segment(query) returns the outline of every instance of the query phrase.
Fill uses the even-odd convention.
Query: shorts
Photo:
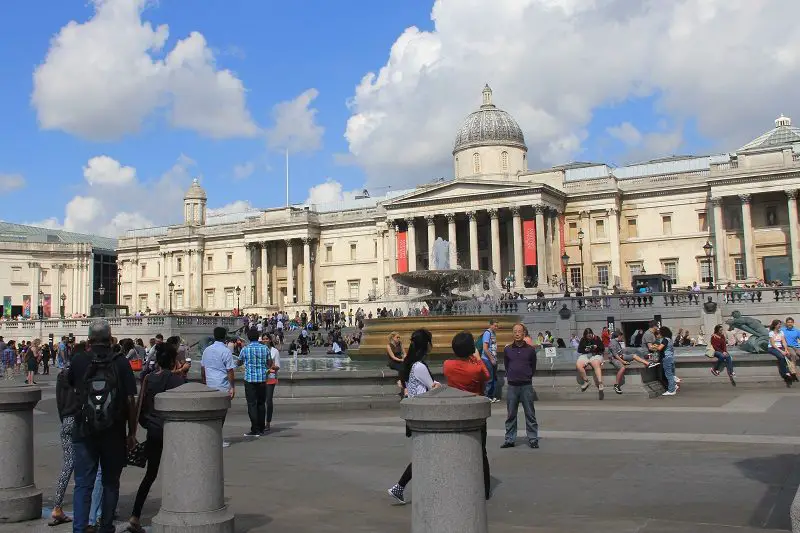
[[[584,366],[589,364],[592,361],[597,360],[602,361],[603,359],[601,355],[591,355],[591,356],[584,354],[583,354],[578,357],[577,362],[578,363],[582,363]]]
[[[622,362],[616,357],[610,357],[609,360],[611,364],[615,369],[619,370],[624,366]],[[633,354],[623,353],[620,357],[626,362],[633,362]]]

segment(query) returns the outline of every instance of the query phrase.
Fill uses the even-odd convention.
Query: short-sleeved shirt
[[[769,337],[777,348],[784,348],[783,343],[784,339],[780,332],[770,331],[769,333]]]
[[[280,354],[279,350],[273,346],[270,349],[270,353],[272,362],[272,366],[279,369],[281,365]],[[278,384],[277,371],[273,370],[270,370],[267,377],[267,384]]]
[[[266,382],[269,368],[270,354],[270,348],[259,342],[251,342],[243,348],[239,355],[239,358],[245,366],[245,370],[244,381],[252,383],[261,383]]]
[[[642,347],[647,348],[649,344],[655,344],[656,339],[655,334],[649,329],[643,333],[641,341]]]
[[[482,337],[482,344],[488,344],[489,354],[496,358],[497,356],[497,344],[496,337],[495,333],[491,330],[487,329],[484,333]]]
[[[787,346],[796,348],[800,347],[800,329],[795,327],[789,328],[783,327],[781,330],[784,336]]]
[[[623,355],[624,350],[620,341],[616,338],[610,339],[609,348],[612,356]]]
[[[412,398],[429,391],[433,386],[434,381],[427,366],[423,363],[419,361],[413,364],[410,372],[409,379],[407,383],[407,390],[408,396]]]
[[[445,361],[443,367],[443,372],[449,387],[455,388],[478,395],[483,394],[484,384],[489,380],[490,376],[488,370],[483,362],[478,362],[472,358],[466,359],[450,359]]]
[[[201,361],[201,365],[205,372],[206,382],[207,386],[226,392],[231,389],[231,384],[228,379],[228,371],[234,369],[235,367],[231,350],[223,343],[219,341],[215,341],[212,345],[208,346],[203,352]]]

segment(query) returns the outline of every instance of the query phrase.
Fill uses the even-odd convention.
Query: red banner
[[[537,266],[537,245],[536,226],[534,220],[523,220],[523,239],[524,261],[524,266]]]
[[[566,273],[566,267],[561,260],[566,251],[565,238],[565,217],[563,214],[559,216],[559,233],[560,247],[559,264],[561,264],[562,273]]]
[[[397,273],[403,273],[408,272],[407,238],[407,232],[403,231],[397,233]]]

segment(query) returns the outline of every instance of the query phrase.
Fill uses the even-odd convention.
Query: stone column
[[[393,221],[388,221],[389,233],[388,245],[389,249],[389,264],[388,273],[389,275],[397,273],[397,224]]]
[[[467,214],[469,222],[469,238],[470,268],[476,270],[480,268],[479,261],[479,244],[478,239],[477,216],[476,211],[469,211]]]
[[[52,305],[57,305],[59,311],[55,312],[51,312],[51,314],[56,315],[60,317],[60,311],[61,301],[60,297],[63,291],[62,287],[63,279],[63,274],[65,266],[63,264],[53,265],[56,270],[57,276],[56,288],[54,292],[51,296]]]
[[[77,297],[78,275],[78,266],[76,262],[75,264],[71,265],[71,283],[69,293],[69,298],[71,313],[77,313],[79,308],[78,307]]]
[[[727,247],[727,243],[723,211],[723,197],[712,198],[713,210],[714,240],[715,263],[716,265],[716,273],[714,281],[717,286],[727,283],[730,278],[728,274]]]
[[[161,507],[152,520],[152,532],[157,533],[234,533],[234,516],[224,502],[224,474],[222,444],[222,421],[231,403],[228,395],[197,383],[190,383],[157,395],[155,401],[155,408],[164,418],[164,435],[163,456],[170,459],[162,461],[160,474],[162,487]],[[202,469],[196,466],[202,462]]]
[[[31,295],[31,304],[30,315],[32,317],[38,313],[39,299],[38,291],[39,293],[41,274],[41,265],[36,262],[30,262],[29,267],[31,270],[31,278],[29,281],[29,288]]]
[[[497,209],[489,209],[490,221],[492,269],[495,273],[497,283],[501,286],[503,277],[500,252],[499,214]]]
[[[265,306],[269,305],[270,298],[269,293],[270,271],[268,257],[268,242],[265,241],[260,243],[261,249],[261,299],[260,303]]]
[[[755,252],[753,231],[751,213],[751,207],[752,195],[747,194],[740,195],[742,210],[742,218],[744,251],[747,273],[747,281],[753,281],[757,278],[756,269]]]
[[[130,263],[132,272],[131,274],[132,292],[132,312],[143,311],[142,309],[139,309],[138,294],[138,278],[139,274],[138,267],[138,261],[135,257]]]
[[[312,281],[311,270],[311,252],[310,248],[311,238],[303,238],[303,282],[304,286],[303,295],[303,301],[307,303],[311,302]]]
[[[455,269],[458,265],[457,242],[457,235],[456,228],[455,213],[447,213],[446,217],[448,224],[449,259],[450,267],[451,269]]]
[[[619,227],[619,212],[615,207],[607,210],[608,221],[607,222],[609,233],[611,268],[611,278],[609,282],[612,287],[616,284],[621,284],[620,250]]]
[[[16,523],[41,518],[42,514],[42,491],[38,490],[34,482],[34,452],[33,409],[41,399],[41,388],[7,383],[0,386],[0,446],[3,452],[0,456],[0,523]]]
[[[167,286],[168,282],[167,277],[167,265],[168,257],[166,252],[160,252],[161,262],[160,269],[161,285],[160,294],[159,307],[156,311],[160,309],[166,309],[165,303],[167,303],[168,297],[168,290]],[[122,302],[122,299],[119,301]]]
[[[414,222],[414,218],[412,217],[406,219],[407,225],[407,249],[408,271],[417,271],[416,258],[416,234]]]
[[[591,215],[589,211],[581,211],[580,214],[581,228],[584,235],[582,246],[581,277],[583,289],[587,289],[587,294],[592,283],[591,274],[592,276],[591,267],[592,263],[591,250]],[[587,269],[587,264],[590,267]]]
[[[540,204],[535,206],[536,220],[537,248],[537,259],[538,281],[540,287],[547,285],[548,277],[546,252],[545,251],[545,239],[546,237],[544,223],[544,217],[546,206]]]
[[[549,212],[550,221],[549,226],[550,232],[548,236],[548,240],[550,243],[550,259],[549,266],[551,271],[551,275],[558,275],[559,280],[561,271],[560,266],[561,261],[560,257],[561,253],[558,238],[558,215],[556,210],[552,209]]]
[[[385,262],[384,239],[384,232],[382,226],[377,232],[377,238],[376,242],[377,246],[376,253],[376,261],[378,282],[376,298],[380,296],[386,292],[385,283]]]
[[[285,239],[286,247],[287,288],[287,296],[289,303],[294,303],[294,270],[293,265],[294,261],[293,254],[293,244],[291,239]]]
[[[788,222],[789,230],[790,250],[792,262],[792,276],[791,280],[793,285],[800,285],[800,245],[798,231],[798,224],[800,224],[800,220],[798,220],[797,195],[797,189],[786,190],[787,198],[788,212],[789,218]]]
[[[523,240],[522,227],[520,213],[520,209],[517,205],[511,208],[512,212],[513,237],[514,255],[514,273],[517,286],[524,287],[524,278],[525,272],[524,265]]]
[[[434,264],[434,243],[436,238],[435,229],[435,217],[431,215],[424,217],[426,218],[427,226],[428,252],[428,270],[432,270],[439,267]]]
[[[193,287],[195,307],[202,311],[205,305],[203,297],[203,265],[204,249],[201,248],[195,251],[194,278],[194,289]]]
[[[442,387],[413,399],[401,401],[402,415],[412,432],[412,462],[414,466],[414,504],[412,508],[412,533],[456,532],[467,533],[488,533],[488,528],[483,473],[481,431],[491,413],[489,400],[454,388]]]
[[[255,252],[256,242],[250,242],[245,244],[246,258],[246,264],[247,282],[250,287],[256,287],[256,279]],[[244,290],[245,296],[244,300],[247,305],[249,297],[246,287]]]
[[[193,250],[187,250],[184,256],[185,261],[183,266],[184,270],[184,282],[183,286],[184,304],[184,309],[190,309],[193,303],[191,296],[191,265],[192,255],[197,252]]]

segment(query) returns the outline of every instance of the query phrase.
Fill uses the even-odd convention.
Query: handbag
[[[708,344],[705,352],[705,356],[709,358],[715,358],[715,351],[712,345]]]
[[[133,449],[128,452],[126,459],[127,465],[143,468],[147,465],[147,458],[145,452],[146,442],[137,442]]]

